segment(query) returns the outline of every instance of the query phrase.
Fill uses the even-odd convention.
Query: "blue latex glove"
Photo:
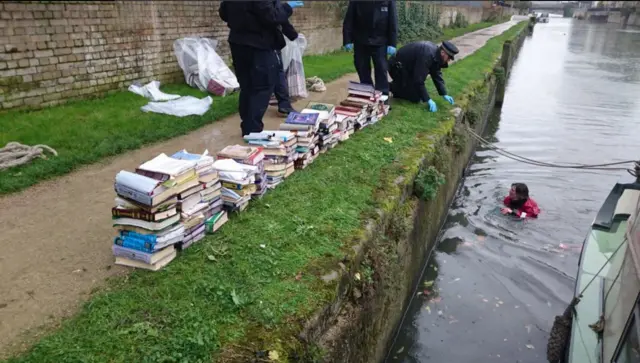
[[[454,100],[451,96],[447,95],[443,96],[446,101],[453,105],[454,104]]]
[[[430,112],[436,112],[437,110],[437,106],[435,102],[431,99],[429,99],[428,102]]]
[[[387,49],[387,55],[389,56],[393,56],[396,52],[396,48],[392,46],[388,46]]]
[[[348,43],[350,44],[346,44],[344,48],[346,49],[344,50],[351,51],[353,50],[353,43]]]
[[[291,8],[302,7],[303,5],[303,1],[289,1],[287,2]]]

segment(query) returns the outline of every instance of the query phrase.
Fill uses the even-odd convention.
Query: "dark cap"
[[[448,41],[444,41],[441,46],[442,48],[450,57],[452,61],[459,52],[458,48],[452,43]]]

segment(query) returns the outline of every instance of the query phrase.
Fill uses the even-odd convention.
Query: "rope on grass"
[[[326,91],[326,87],[323,81],[323,80],[316,76],[305,79],[307,80],[306,81],[306,85],[309,90],[315,92],[324,92]]]
[[[25,164],[36,158],[48,159],[45,152],[46,150],[55,156],[59,155],[54,149],[46,145],[40,145],[30,146],[21,144],[17,142],[9,142],[7,145],[0,149],[0,170],[2,170]]]

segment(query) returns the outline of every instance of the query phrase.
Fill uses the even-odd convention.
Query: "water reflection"
[[[481,148],[477,152],[451,208],[436,250],[430,260],[396,342],[389,353],[389,362],[545,362],[546,339],[554,316],[562,311],[571,298],[580,247],[587,230],[608,191],[620,174],[603,171],[571,171],[563,169],[543,169],[520,163]],[[618,31],[615,26],[590,24],[555,18],[549,24],[538,24],[532,36],[526,40],[510,77],[503,108],[496,113],[486,131],[486,138],[509,151],[541,161],[595,163],[637,158],[640,152],[635,136],[640,129],[640,112],[637,99],[640,94],[640,33]],[[540,219],[523,222],[512,220],[499,214],[499,206],[512,182],[525,182],[542,210]]]

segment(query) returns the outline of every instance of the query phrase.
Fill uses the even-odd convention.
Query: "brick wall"
[[[44,107],[61,103],[68,99],[125,88],[135,80],[146,81],[153,79],[168,82],[182,80],[182,75],[173,53],[173,40],[186,36],[204,36],[220,39],[219,52],[226,57],[229,53],[226,24],[217,15],[218,2],[204,1],[64,1],[55,2],[21,1],[0,3],[0,108],[31,107]],[[321,11],[314,6],[298,10],[292,21],[310,40],[309,53],[324,52],[340,47],[342,41],[335,36],[341,28],[337,16],[326,16],[327,10]]]
[[[224,58],[229,56],[226,24],[219,19],[217,12],[219,1],[113,1],[0,1],[0,109],[45,107],[62,103],[72,99],[124,89],[134,81],[145,82],[154,79],[164,83],[183,81],[183,76],[173,53],[173,41],[184,36],[204,36],[220,40],[218,51]],[[342,45],[341,19],[338,10],[324,2],[307,2],[303,8],[296,9],[291,20],[294,26],[309,39],[306,54],[323,53],[337,49]],[[457,7],[473,23],[483,19],[479,9]],[[442,6],[448,9],[443,15],[443,26],[455,14],[450,6]]]

